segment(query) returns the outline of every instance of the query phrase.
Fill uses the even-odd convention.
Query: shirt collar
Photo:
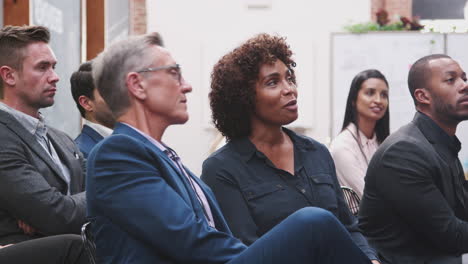
[[[257,149],[247,136],[232,140],[231,143],[244,161],[249,161],[255,155],[261,158],[265,158],[264,154],[257,150]],[[301,135],[299,135],[293,131],[289,129],[282,127],[283,131],[290,137],[293,142],[295,148],[302,152],[311,150],[315,150],[313,143],[305,137]]]
[[[363,147],[370,144],[376,144],[378,145],[376,134],[375,131],[372,137],[372,138],[369,139],[360,129],[358,134],[358,129],[354,123],[350,122],[348,126],[347,127],[348,131],[356,138],[359,136],[361,146]]]
[[[93,129],[104,138],[112,134],[113,130],[100,124],[92,122],[86,119],[85,118],[83,124],[86,125],[87,125]]]
[[[461,148],[461,144],[457,137],[448,135],[444,130],[440,127],[428,116],[423,113],[418,111],[416,113],[412,122],[415,123],[431,144],[435,144],[439,148],[445,152],[449,152],[453,155],[457,156]]]
[[[125,125],[134,130],[140,134],[148,140],[153,144],[159,149],[163,152],[164,152],[168,149],[165,146],[165,145],[151,137],[142,131],[137,128],[132,126],[132,125],[122,122],[120,123],[124,125]]]
[[[0,109],[10,114],[28,131],[33,135],[37,133],[41,136],[45,137],[47,133],[47,128],[45,124],[45,120],[42,114],[39,111],[39,118],[35,118],[11,107],[2,102],[0,102]]]

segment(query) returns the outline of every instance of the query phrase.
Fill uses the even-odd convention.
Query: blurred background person
[[[338,136],[333,140],[330,146],[330,151],[333,157],[335,163],[337,176],[340,184],[351,188],[357,193],[359,197],[362,197],[364,186],[364,178],[370,160],[378,147],[389,134],[389,101],[388,96],[389,92],[388,83],[385,77],[380,71],[373,69],[369,69],[359,73],[353,78],[347,100],[342,130]]]
[[[94,146],[105,137],[109,136],[113,132],[113,128],[116,122],[109,108],[94,85],[92,74],[92,62],[89,61],[82,64],[77,71],[73,73],[70,79],[71,89],[72,95],[79,110],[81,115],[84,119],[84,124],[81,133],[76,137],[75,141],[83,155],[87,158],[89,153]]]

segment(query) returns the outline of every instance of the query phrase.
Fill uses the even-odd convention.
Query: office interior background
[[[93,58],[108,45],[115,41],[134,35],[157,31],[162,34],[165,44],[182,68],[184,77],[193,87],[193,92],[187,96],[190,118],[187,124],[170,127],[163,139],[165,143],[177,150],[185,164],[197,175],[201,172],[202,161],[214,150],[223,144],[222,138],[212,124],[208,98],[211,68],[222,56],[255,34],[263,32],[285,36],[294,53],[298,86],[299,119],[288,126],[327,145],[339,131],[344,111],[343,103],[353,76],[359,71],[375,67],[383,72],[390,81],[390,108],[395,110],[391,124],[391,132],[412,119],[414,108],[405,81],[408,68],[414,60],[429,53],[447,53],[457,59],[466,71],[468,67],[468,29],[466,0],[312,0],[114,0],[0,0],[0,24],[7,25],[35,24],[49,27],[52,33],[51,45],[58,59],[57,71],[60,77],[55,105],[43,111],[48,124],[64,131],[74,138],[81,129],[81,118],[71,96],[69,78],[82,62]],[[389,23],[397,23],[403,16],[426,26],[422,30],[409,32],[393,31],[361,33],[350,33],[346,27],[377,21],[377,14],[383,10],[388,14]],[[463,122],[457,133],[463,144],[460,159],[468,172],[468,122]],[[402,54],[395,47],[405,50]]]

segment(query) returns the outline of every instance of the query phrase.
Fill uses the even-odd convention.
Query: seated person
[[[369,162],[378,147],[389,134],[389,116],[388,83],[384,75],[377,70],[371,69],[360,72],[356,75],[352,81],[347,101],[342,130],[335,139],[331,142],[330,149],[336,168],[337,176],[340,184],[352,188],[361,198],[364,188],[364,177],[366,173]]]
[[[79,110],[81,115],[84,119],[84,123],[81,134],[79,134],[75,140],[75,141],[86,159],[93,147],[101,140],[105,137],[110,135],[115,124],[115,120],[107,105],[100,95],[97,89],[95,89],[92,76],[92,62],[89,61],[82,64],[77,71],[73,73],[70,79],[72,96]]]
[[[369,241],[379,253],[383,263],[415,264],[424,263],[461,263],[460,255],[468,252],[468,183],[464,176],[458,155],[461,145],[455,134],[457,126],[461,121],[468,119],[468,87],[466,74],[457,62],[445,55],[438,54],[424,57],[415,62],[410,69],[408,77],[408,86],[417,110],[413,121],[397,130],[385,140],[371,159],[365,180],[365,188],[359,214],[360,226]]]
[[[252,38],[223,57],[215,66],[212,73],[211,91],[209,95],[214,124],[229,142],[206,160],[203,165],[202,179],[213,191],[230,228],[235,236],[249,246],[293,213],[302,208],[311,206],[323,208],[334,214],[346,228],[355,242],[370,259],[377,260],[375,254],[357,228],[357,220],[350,212],[344,200],[342,192],[337,180],[333,161],[326,147],[312,139],[296,133],[284,127],[298,118],[296,78],[294,71],[295,63],[291,57],[292,53],[284,38],[262,34]]]
[[[0,30],[0,87],[3,99],[0,105],[0,245],[10,244],[45,236],[72,233],[79,233],[85,221],[86,205],[84,190],[84,171],[85,161],[80,151],[71,138],[62,132],[47,126],[39,109],[53,106],[59,78],[54,69],[57,61],[53,52],[48,44],[50,37],[49,29],[41,26],[7,26]]]
[[[163,48],[158,34],[148,34],[115,43],[97,57],[93,64],[93,75],[100,93],[118,121],[113,133],[95,146],[89,155],[87,181],[88,216],[93,222],[91,230],[95,238],[98,263],[188,263],[192,264],[283,263],[307,264],[348,263],[370,263],[370,261],[353,242],[344,228],[330,212],[317,208],[305,208],[292,215],[257,242],[248,247],[233,236],[210,189],[185,167],[175,151],[161,141],[165,131],[171,125],[185,123],[188,119],[186,95],[193,89],[182,76],[180,68],[167,49]]]

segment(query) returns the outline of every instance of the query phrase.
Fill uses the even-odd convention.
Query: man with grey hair
[[[95,239],[98,260],[102,263],[246,263],[322,263],[371,263],[364,253],[355,245],[349,234],[336,218],[328,211],[317,208],[304,208],[293,214],[249,247],[233,236],[229,229],[211,190],[185,167],[175,151],[162,142],[164,131],[171,125],[185,123],[188,119],[186,94],[192,91],[191,85],[182,77],[180,68],[167,49],[160,46],[160,37],[156,34],[149,34],[116,43],[100,54],[93,65],[93,76],[99,91],[118,121],[112,135],[96,145],[89,155],[87,181],[88,217],[93,220],[92,229]]]

